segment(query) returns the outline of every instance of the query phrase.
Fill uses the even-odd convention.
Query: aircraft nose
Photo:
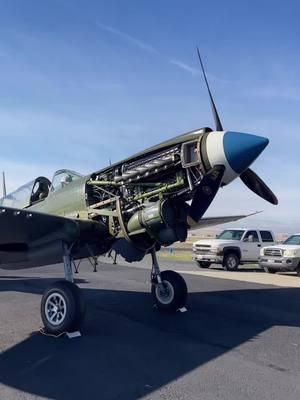
[[[261,153],[265,148],[268,145],[269,141],[267,138],[250,134],[235,132],[226,131],[224,135],[223,140],[224,153],[228,163],[235,173],[240,174],[248,168]]]

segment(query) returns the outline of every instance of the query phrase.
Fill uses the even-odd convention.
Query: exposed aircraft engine
[[[187,202],[192,199],[206,171],[201,156],[201,141],[204,134],[210,132],[209,128],[204,128],[162,144],[151,149],[147,152],[131,158],[92,175],[86,186],[86,193],[89,210],[89,216],[106,224],[112,239],[124,239],[145,253],[155,244],[164,246],[168,246],[176,241],[185,241],[187,236],[189,207]]]
[[[86,193],[89,212],[89,218],[100,221],[105,224],[112,240],[124,238],[127,243],[145,253],[155,245],[162,246],[167,246],[177,241],[186,241],[188,227],[194,229],[212,202],[220,187],[224,186],[241,175],[247,170],[247,176],[243,178],[248,186],[253,186],[252,181],[259,182],[254,173],[250,176],[247,169],[268,144],[268,140],[262,137],[237,132],[223,131],[213,131],[207,127],[175,138],[149,149],[145,152],[132,157],[97,173],[92,174],[86,185]],[[270,191],[262,181],[257,190],[273,201]]]

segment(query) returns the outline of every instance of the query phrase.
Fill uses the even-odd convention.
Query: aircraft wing
[[[33,265],[42,265],[61,261],[61,242],[73,243],[77,240],[87,241],[95,235],[93,235],[97,229],[96,223],[88,220],[78,220],[32,211],[29,209],[19,209],[4,207],[0,207],[0,265],[20,262],[31,261]]]
[[[76,222],[70,219],[37,212],[33,212],[29,210],[18,209],[5,207],[0,207],[0,250],[19,249],[21,249],[22,245],[30,245],[36,242],[45,242],[53,239],[70,241],[78,236],[78,226]]]
[[[195,224],[191,224],[190,229],[192,230],[196,229],[200,229],[208,227],[236,221],[257,214],[261,212],[256,212],[254,213],[242,215],[223,216],[207,217],[203,218],[198,222]]]

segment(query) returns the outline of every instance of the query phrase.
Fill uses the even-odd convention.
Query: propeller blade
[[[204,176],[195,192],[189,211],[188,217],[193,220],[189,225],[199,221],[206,211],[210,205],[214,198],[219,188],[226,168],[222,165],[216,165]]]
[[[199,49],[197,46],[197,51],[199,59],[204,78],[208,92],[210,98],[211,106],[213,114],[214,122],[215,120],[216,131],[223,131],[223,129],[217,110],[212,96],[208,82],[205,71],[202,61]]]
[[[244,184],[251,190],[256,194],[259,196],[272,204],[276,205],[278,204],[278,200],[276,196],[274,194],[269,188],[255,172],[248,168],[248,169],[241,174],[240,177]]]

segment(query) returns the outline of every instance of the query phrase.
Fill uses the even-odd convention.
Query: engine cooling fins
[[[247,187],[256,194],[260,197],[274,205],[278,205],[278,200],[274,193],[271,190],[262,180],[257,174],[249,168],[247,170],[240,175],[240,178]]]
[[[225,171],[225,167],[222,165],[217,165],[208,172],[204,176],[196,190],[189,210],[188,217],[188,225],[190,226],[199,221],[202,217],[212,202],[216,195],[220,186]]]

